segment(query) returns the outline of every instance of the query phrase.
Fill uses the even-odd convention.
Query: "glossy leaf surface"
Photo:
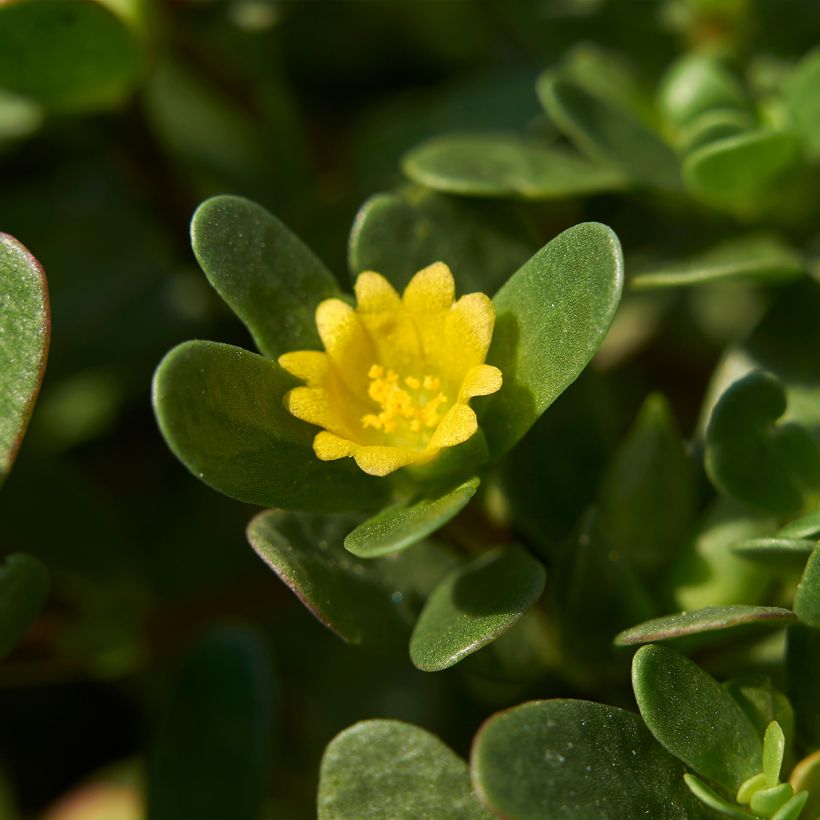
[[[544,588],[546,573],[542,564],[519,546],[492,550],[455,569],[443,579],[430,595],[414,628],[410,643],[410,656],[415,666],[424,671],[438,671],[448,668],[492,641],[511,628],[538,599]]]
[[[0,660],[12,650],[41,609],[47,597],[50,585],[49,575],[44,565],[32,556],[18,553],[8,556],[0,569]]]
[[[504,381],[501,391],[479,410],[479,418],[493,456],[500,456],[518,441],[541,414],[579,375],[602,343],[619,303],[623,285],[623,263],[619,240],[610,229],[598,223],[583,223],[565,231],[551,241],[517,271],[495,295],[496,322],[492,345],[487,360],[501,369]]]
[[[159,426],[170,448],[192,473],[213,488],[239,500],[266,506],[327,511],[374,507],[387,493],[385,481],[365,475],[349,461],[321,462],[311,448],[316,429],[287,413],[282,401],[283,394],[297,383],[272,361],[234,346],[196,340],[180,345],[167,354],[155,373],[153,399]]]
[[[794,611],[803,623],[820,631],[820,547],[816,546],[809,558],[797,589],[794,601]]]

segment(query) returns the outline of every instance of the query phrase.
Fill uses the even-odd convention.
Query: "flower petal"
[[[283,399],[285,407],[293,416],[307,422],[324,428],[332,432],[343,435],[349,435],[351,431],[350,419],[345,418],[345,406],[332,398],[326,389],[311,387],[296,387],[285,394]]]
[[[353,393],[365,399],[367,395],[368,382],[367,373],[370,366],[376,359],[376,352],[371,340],[355,310],[340,299],[329,299],[320,303],[316,311],[317,328],[327,354],[337,367],[338,373]]]
[[[294,351],[279,356],[278,363],[282,368],[295,377],[306,382],[308,386],[314,387],[323,384],[327,377],[328,371],[331,366],[331,362],[326,352],[314,351]]]
[[[314,437],[313,448],[316,455],[319,459],[324,461],[333,460],[345,457],[353,456],[355,452],[361,448],[361,445],[326,431],[321,431]]]
[[[438,450],[443,447],[454,446],[468,440],[478,429],[476,414],[468,405],[461,403],[456,403],[448,410],[428,443],[428,449]]]
[[[364,472],[374,476],[385,476],[406,465],[428,461],[434,454],[405,448],[390,446],[364,446],[357,450],[353,455],[357,464]]]
[[[447,265],[442,262],[436,262],[415,274],[410,281],[403,292],[402,301],[406,309],[415,314],[427,315],[431,313],[437,313],[451,308],[455,299],[455,284],[452,273]]]
[[[468,371],[462,382],[459,397],[459,402],[465,402],[475,396],[485,396],[496,392],[502,387],[502,373],[496,366],[481,364],[473,367]]]

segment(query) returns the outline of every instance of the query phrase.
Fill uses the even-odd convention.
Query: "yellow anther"
[[[440,389],[441,383],[440,378],[427,375],[424,379],[423,385],[425,390],[430,391],[435,391]]]
[[[418,390],[421,386],[421,381],[417,378],[411,376],[407,376],[404,381],[406,386],[414,390]]]

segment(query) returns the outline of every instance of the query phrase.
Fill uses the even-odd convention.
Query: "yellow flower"
[[[492,335],[495,316],[492,300],[481,292],[465,295],[455,302],[455,284],[448,266],[438,262],[417,273],[400,296],[384,277],[374,272],[363,272],[355,283],[356,309],[339,299],[328,299],[319,304],[316,313],[317,328],[326,351],[300,351],[283,354],[278,361],[286,371],[307,383],[288,392],[284,398],[286,409],[298,418],[323,428],[314,438],[314,452],[323,461],[352,456],[361,469],[371,475],[384,476],[405,465],[426,463],[444,449],[464,442],[477,431],[477,417],[469,405],[470,398],[499,391],[503,379],[499,369],[484,363]]]

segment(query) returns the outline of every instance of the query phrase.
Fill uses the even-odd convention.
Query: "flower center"
[[[447,397],[441,390],[441,378],[427,374],[420,378],[413,376],[400,377],[394,370],[387,370],[381,365],[373,364],[368,371],[369,382],[368,395],[380,407],[380,412],[373,414],[365,414],[361,419],[363,428],[371,428],[388,433],[403,432],[400,427],[416,433],[424,429],[436,429],[447,406]]]

